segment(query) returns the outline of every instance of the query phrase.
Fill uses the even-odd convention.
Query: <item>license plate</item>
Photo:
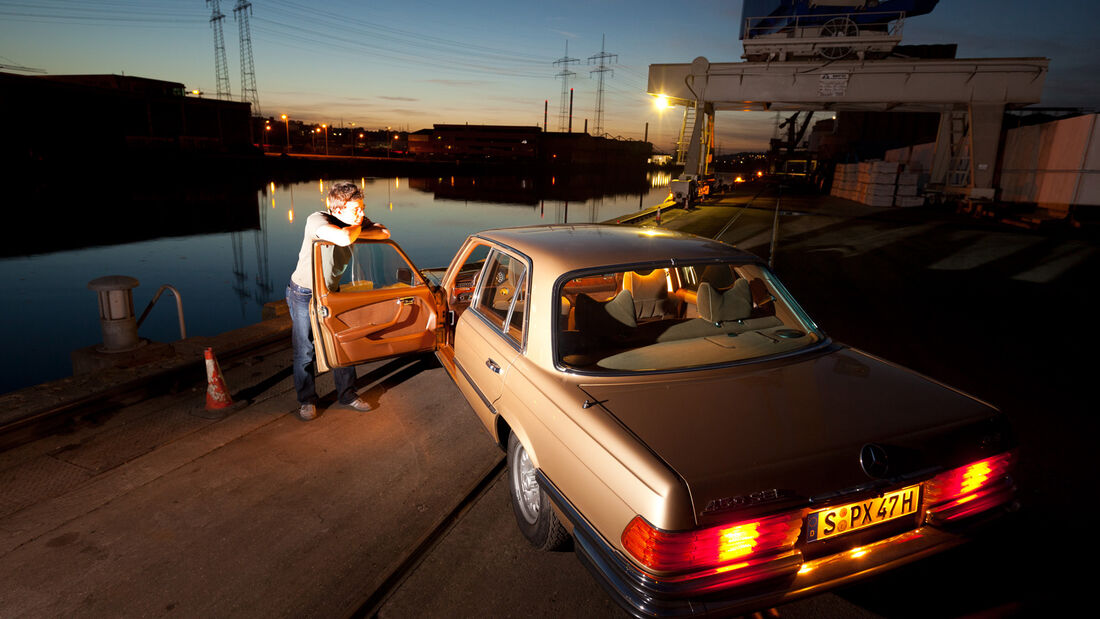
[[[915,513],[919,506],[919,485],[914,485],[870,499],[812,512],[807,517],[807,542],[819,541],[866,528],[884,522]]]

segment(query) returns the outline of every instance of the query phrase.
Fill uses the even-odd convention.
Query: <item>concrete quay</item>
[[[331,376],[321,376],[322,417],[311,423],[297,421],[283,317],[236,332],[179,347],[177,362],[161,361],[161,374],[195,370],[192,381],[176,378],[129,401],[103,400],[93,414],[80,415],[80,402],[135,378],[124,369],[95,378],[69,379],[4,396],[6,415],[72,404],[78,419],[47,435],[0,452],[0,616],[623,616],[571,554],[531,551],[514,526],[497,451],[445,372],[428,356],[361,365],[357,387],[376,410],[361,414],[333,402]],[[1095,542],[1032,544],[1034,536],[1055,536],[1092,482],[1089,438],[1098,428],[1085,389],[1090,368],[1066,362],[1081,344],[1056,325],[1085,324],[1089,290],[1099,270],[1095,242],[1065,238],[962,218],[933,209],[883,210],[837,199],[787,195],[762,194],[749,190],[711,200],[694,211],[664,210],[660,224],[733,242],[768,259],[778,216],[775,269],[813,318],[834,338],[926,373],[1001,406],[1014,422],[1021,444],[1020,486],[1024,507],[1000,535],[873,580],[778,608],[781,616],[1006,616],[1057,607],[1078,585],[1073,578],[1044,568],[1095,546]],[[243,405],[219,420],[204,413],[201,350],[209,345],[234,362],[221,362],[229,388]],[[1040,331],[1036,321],[1063,335]]]

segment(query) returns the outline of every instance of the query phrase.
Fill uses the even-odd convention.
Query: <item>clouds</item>
[[[403,0],[399,3],[367,3],[317,0],[306,7],[301,2],[255,3],[252,25],[257,85],[263,111],[321,123],[349,119],[365,124],[424,127],[446,122],[541,124],[544,101],[550,101],[550,115],[556,120],[562,92],[561,66],[555,66],[567,41],[569,55],[581,61],[574,65],[574,129],[593,116],[597,86],[587,59],[598,52],[606,34],[606,52],[619,55],[605,79],[603,128],[611,134],[641,138],[649,122],[649,136],[660,149],[676,140],[683,110],[656,112],[645,93],[650,64],[687,63],[699,55],[720,63],[740,60],[740,1],[702,0],[674,7],[665,0],[561,0],[551,3],[486,0],[476,3],[441,3],[436,0]],[[19,59],[16,64],[46,68],[52,73],[122,73],[181,82],[213,92],[214,74],[209,7],[195,1],[144,0],[139,21],[112,20],[111,6],[85,2],[87,15],[104,15],[95,26],[84,20],[27,21],[11,15],[0,23],[0,54]],[[1100,3],[1079,0],[1039,3],[1020,0],[969,0],[940,3],[931,14],[906,20],[903,43],[958,43],[960,56],[1042,56],[1052,58],[1043,98],[1043,105],[1095,106],[1100,99],[1100,63],[1092,52]],[[766,113],[741,117],[722,112],[716,125],[721,148],[766,149],[773,119]],[[232,86],[237,87],[237,34],[227,26],[225,34]]]
[[[436,78],[420,80],[424,83],[433,84],[459,88],[480,88],[490,84],[492,82],[476,80],[444,79]]]
[[[549,32],[556,34],[567,39],[577,39],[580,35],[574,32],[570,32],[549,28]]]

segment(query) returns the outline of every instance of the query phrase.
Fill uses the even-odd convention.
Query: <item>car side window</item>
[[[426,284],[419,273],[398,250],[395,246],[389,243],[373,241],[374,242],[359,242],[347,247],[340,247],[324,242],[319,242],[322,268],[325,278],[324,284],[330,292],[358,292],[391,288],[419,286]]]
[[[490,252],[490,248],[487,244],[478,243],[469,249],[464,258],[451,286],[448,302],[448,307],[455,312],[456,318],[469,306],[478,281],[478,277],[484,267],[485,261]]]
[[[523,344],[523,328],[526,306],[526,265],[520,260],[497,250],[491,255],[487,264],[476,307],[478,312],[508,336],[517,344]]]
[[[526,299],[526,290],[527,288],[526,275],[525,271],[517,286],[517,287],[508,326],[508,336],[521,346],[523,342],[523,333],[525,321]]]

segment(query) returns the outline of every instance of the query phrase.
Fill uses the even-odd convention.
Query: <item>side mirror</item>
[[[397,278],[399,283],[410,285],[413,283],[413,277],[411,269],[406,267],[402,267],[397,270]]]

